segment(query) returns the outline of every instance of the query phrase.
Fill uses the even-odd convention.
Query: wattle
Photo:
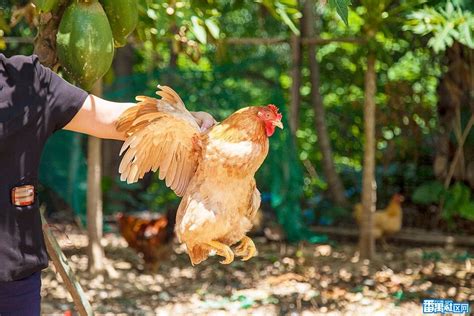
[[[271,137],[274,134],[275,130],[275,126],[271,123],[265,123],[265,129],[267,137]]]

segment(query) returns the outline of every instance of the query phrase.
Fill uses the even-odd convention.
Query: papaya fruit
[[[57,51],[58,57],[66,77],[87,90],[90,90],[93,84],[107,72],[111,66],[114,54],[113,35],[105,12],[100,4],[97,0],[89,0],[89,2],[78,2],[74,1],[67,7],[61,20],[56,38],[57,42]]]
[[[60,0],[34,0],[32,1],[38,10],[42,12],[48,12],[52,11],[56,9],[58,5]]]
[[[136,27],[138,20],[138,5],[137,0],[100,0],[100,4],[101,3],[107,15],[113,34],[115,47],[121,47],[125,45],[128,36],[133,32]]]

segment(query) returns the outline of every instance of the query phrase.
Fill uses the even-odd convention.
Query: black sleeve
[[[46,90],[41,92],[45,97],[45,101],[44,114],[46,118],[45,122],[49,125],[47,128],[53,132],[61,129],[68,124],[81,108],[88,95],[86,91],[72,85],[60,77],[48,68],[41,65],[37,56],[33,55],[32,58],[39,86]]]

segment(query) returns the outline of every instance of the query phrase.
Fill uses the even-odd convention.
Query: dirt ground
[[[124,239],[115,234],[108,234],[103,238],[109,274],[94,276],[86,271],[87,263],[86,250],[87,240],[84,234],[69,226],[62,226],[54,232],[98,315],[322,315],[421,315],[421,298],[448,298],[458,301],[474,301],[474,253],[473,249],[414,248],[391,245],[379,254],[377,259],[369,266],[358,260],[355,244],[313,245],[308,244],[290,245],[278,242],[269,242],[263,237],[254,239],[260,255],[247,262],[237,261],[228,266],[220,265],[216,256],[193,268],[183,248],[176,243],[174,253],[169,260],[161,264],[158,273],[152,274],[143,271],[143,261],[133,250],[128,248]],[[43,272],[42,309],[44,315],[64,315],[67,310],[74,310],[71,298],[51,265]]]

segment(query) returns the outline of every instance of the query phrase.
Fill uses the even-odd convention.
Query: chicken
[[[151,219],[132,215],[127,215],[120,213],[117,215],[117,219],[120,233],[128,243],[129,247],[143,254],[144,261],[147,269],[152,272],[156,272],[160,263],[170,255],[171,251],[171,245],[174,235],[175,211],[168,211],[166,215]]]
[[[138,104],[124,112],[117,123],[117,130],[126,132],[127,138],[123,145],[121,152],[125,152],[119,168],[121,179],[130,183],[135,182],[142,178],[146,172],[159,170],[159,177],[179,196],[183,196],[177,212],[176,223],[176,231],[179,241],[185,244],[192,264],[194,265],[206,260],[212,251],[225,258],[221,263],[230,264],[236,255],[246,261],[255,255],[256,249],[252,240],[245,235],[252,228],[252,220],[255,216],[261,202],[254,175],[268,154],[269,146],[269,137],[273,135],[276,127],[283,128],[281,121],[282,116],[275,105],[246,107],[239,110],[220,123],[203,133],[175,91],[168,87],[158,86],[161,99],[137,96]],[[239,242],[238,246],[231,250],[231,247]]]
[[[403,196],[399,194],[393,195],[389,204],[384,210],[380,210],[376,211],[373,215],[373,219],[374,227],[373,233],[375,238],[378,239],[385,236],[397,233],[401,229],[402,223],[402,209],[401,204],[404,200]],[[361,203],[357,203],[354,207],[353,215],[360,226],[363,208]]]

